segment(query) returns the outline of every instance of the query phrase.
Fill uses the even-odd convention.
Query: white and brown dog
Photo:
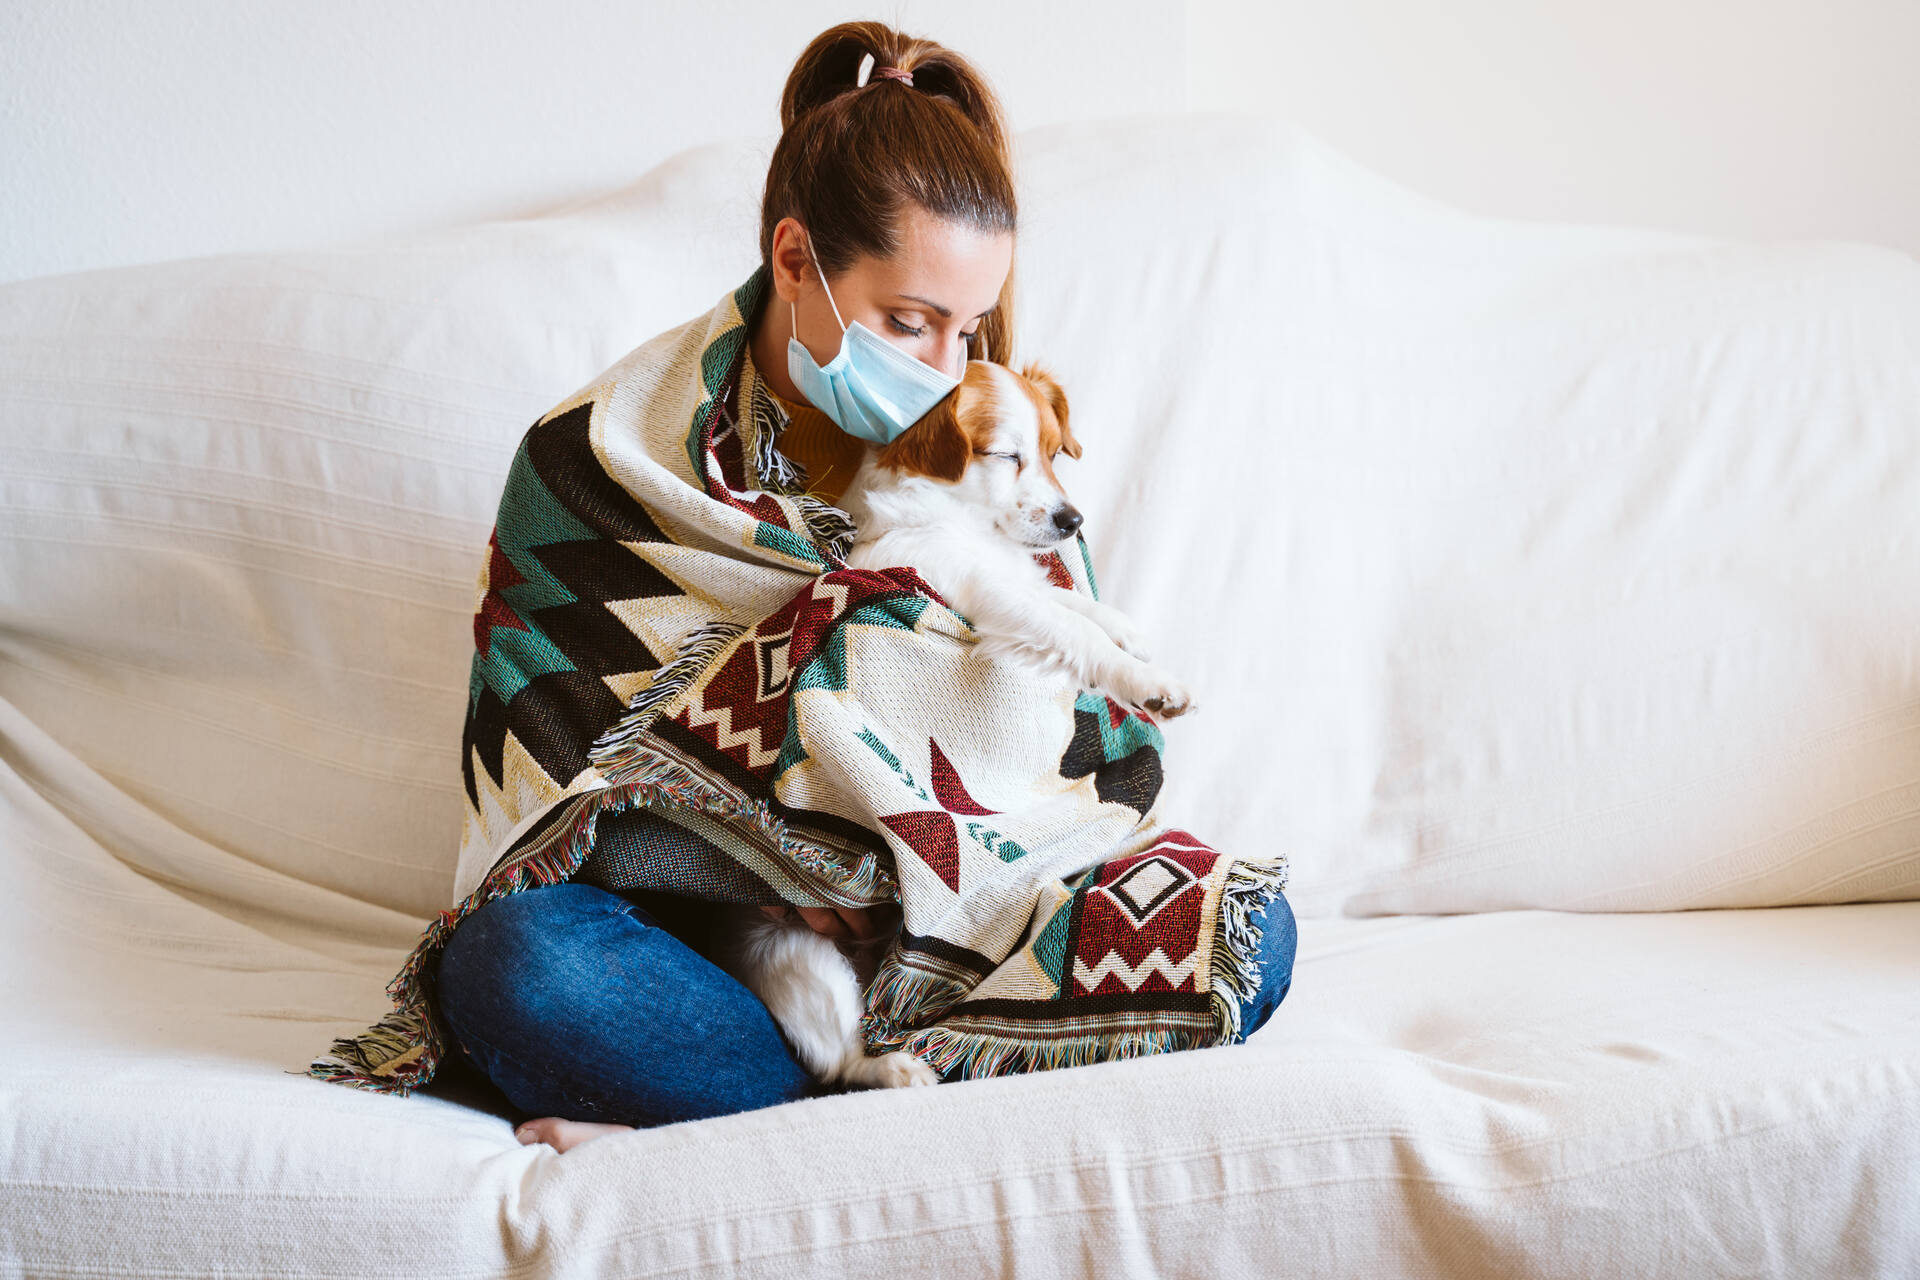
[[[1081,686],[1109,692],[1118,700],[1171,718],[1194,708],[1192,695],[1178,680],[1150,663],[1142,633],[1121,611],[1050,583],[1035,556],[1072,538],[1083,522],[1052,469],[1058,453],[1077,459],[1082,453],[1068,426],[1068,403],[1056,380],[1035,365],[1018,372],[996,363],[969,361],[960,386],[895,441],[869,453],[840,502],[859,529],[846,559],[854,567],[910,566],[961,613],[980,636],[981,657],[1009,656],[1067,670]]]
[[[1057,383],[1035,365],[1018,372],[992,362],[970,361],[959,388],[889,445],[870,449],[840,501],[858,527],[847,561],[854,568],[910,566],[968,620],[979,635],[980,656],[1004,656],[1067,671],[1082,687],[1104,690],[1119,700],[1170,717],[1193,709],[1193,698],[1183,684],[1149,662],[1142,635],[1124,613],[1051,583],[1035,556],[1070,539],[1083,522],[1052,471],[1055,455],[1081,456],[1069,428],[1066,398]],[[793,916],[775,921],[754,908],[730,916],[721,962],[763,1001],[809,1071],[823,1081],[869,1086],[932,1085],[939,1077],[922,1060],[904,1051],[868,1057],[860,1031],[863,976],[890,937],[861,944],[852,955]]]

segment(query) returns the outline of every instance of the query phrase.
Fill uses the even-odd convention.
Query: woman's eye
[[[912,327],[904,323],[897,317],[890,314],[888,318],[890,324],[895,331],[903,335],[911,337],[923,337],[927,331],[926,326]]]

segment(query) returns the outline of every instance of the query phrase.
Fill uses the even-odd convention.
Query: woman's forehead
[[[869,297],[887,303],[908,299],[935,312],[944,310],[966,322],[994,307],[1011,266],[1013,239],[1011,233],[986,231],[967,223],[941,219],[916,208],[903,214],[898,231],[898,250],[890,257],[861,257],[849,274],[857,276]]]

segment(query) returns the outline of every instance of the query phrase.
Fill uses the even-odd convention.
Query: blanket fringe
[[[747,799],[716,788],[674,759],[665,757],[638,737],[600,756],[597,747],[589,755],[616,791],[637,790],[647,804],[661,800],[720,819],[732,827],[754,830],[777,847],[791,870],[805,870],[820,897],[798,905],[872,906],[897,899],[896,881],[881,860],[868,854],[851,867],[840,853],[799,834],[780,818],[766,799]],[[628,802],[608,802],[610,808],[628,808]]]
[[[946,1079],[968,1079],[1070,1067],[1121,1058],[1237,1043],[1242,1039],[1240,1004],[1256,996],[1264,976],[1260,967],[1261,925],[1255,921],[1287,885],[1290,862],[1283,854],[1261,859],[1230,861],[1222,886],[1209,971],[1211,1004],[1217,1029],[1210,1035],[1180,1029],[1096,1034],[1038,1040],[1012,1038],[939,1026],[903,1027],[900,1022],[910,1014],[917,1023],[939,1018],[966,997],[972,987],[960,981],[902,965],[890,955],[866,990],[862,1029],[870,1054],[904,1050],[918,1055]]]
[[[577,807],[565,836],[542,838],[533,850],[494,870],[470,896],[452,909],[439,911],[386,989],[395,1009],[364,1032],[333,1040],[329,1052],[313,1059],[305,1074],[351,1087],[406,1096],[432,1079],[448,1047],[441,1029],[429,1010],[434,974],[430,966],[449,939],[456,924],[479,906],[512,893],[567,880],[585,859],[600,803],[608,798],[604,790],[572,798]]]
[[[964,982],[902,965],[895,954],[889,954],[865,991],[862,1030],[870,1052],[888,1052],[898,1047],[912,1033],[900,1025],[909,1012],[917,1019],[936,1017],[968,994],[972,987]]]
[[[1175,1030],[1067,1037],[1040,1041],[1011,1039],[932,1026],[906,1036],[900,1047],[920,1057],[946,1080],[971,1079],[1065,1068],[1202,1047],[1207,1041],[1192,1033]]]
[[[919,1056],[946,1079],[970,1079],[1068,1067],[1197,1047],[1213,1042],[1200,1032],[1171,1028],[1139,1032],[1106,1032],[1037,1040],[1013,1038],[934,1025],[907,1030],[898,1024],[910,1011],[917,1021],[936,1019],[962,1000],[971,988],[960,981],[903,966],[890,957],[867,990],[862,1030],[871,1054],[904,1050]]]
[[[684,690],[746,632],[746,628],[718,622],[695,633],[673,662],[662,668],[653,683],[636,695],[622,719],[588,749],[588,760],[614,788],[642,784],[678,804],[758,832],[815,882],[823,901],[801,905],[869,906],[896,899],[896,882],[881,860],[868,853],[851,866],[836,851],[794,833],[776,813],[768,799],[749,799],[717,789],[673,759],[664,757],[648,741],[652,724]]]
[[[793,498],[814,541],[824,547],[835,559],[844,560],[857,532],[857,527],[843,509],[810,494],[796,494]]]
[[[748,629],[742,625],[718,620],[691,633],[675,657],[657,670],[651,683],[635,693],[617,723],[588,749],[589,760],[605,777],[620,769],[644,738],[651,723],[670,701],[682,694],[729,644]]]
[[[1242,1040],[1240,1003],[1253,999],[1263,980],[1258,957],[1264,931],[1252,918],[1262,913],[1287,884],[1290,864],[1285,853],[1268,858],[1232,861],[1223,886],[1210,967],[1210,990],[1221,1033],[1217,1043],[1232,1044]]]
[[[416,1008],[395,1009],[367,1031],[355,1036],[334,1039],[328,1053],[315,1059],[306,1073],[331,1082],[372,1088],[377,1080],[392,1080],[398,1071],[417,1063],[426,1051],[430,1036],[424,1020]]]
[[[794,502],[812,539],[837,560],[843,560],[858,530],[846,511],[806,491],[811,481],[802,465],[781,453],[776,444],[786,427],[785,413],[774,408],[772,396],[762,384],[756,384],[752,397],[752,418],[755,428],[755,468],[761,487]]]
[[[305,1073],[333,1083],[405,1096],[431,1080],[448,1047],[441,1029],[430,1013],[432,966],[459,921],[485,903],[517,892],[570,879],[591,854],[599,814],[662,802],[708,814],[734,825],[750,825],[776,844],[793,866],[807,869],[823,893],[812,905],[872,905],[896,899],[897,889],[891,873],[878,858],[867,856],[850,868],[841,855],[792,831],[764,800],[746,801],[717,789],[679,763],[645,747],[644,734],[627,721],[589,752],[610,785],[560,803],[577,805],[562,834],[544,836],[528,853],[494,870],[466,900],[435,918],[386,990],[397,1004],[393,1011],[363,1033],[334,1040],[328,1053],[315,1058]],[[732,638],[715,626],[698,643],[709,648],[703,662]],[[633,720],[658,714],[658,706],[642,710]]]

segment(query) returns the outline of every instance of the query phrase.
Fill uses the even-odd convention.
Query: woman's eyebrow
[[[932,300],[914,295],[896,295],[897,299],[921,304],[931,309],[943,318],[951,318],[952,314],[950,309]],[[993,311],[996,307],[991,307],[981,313],[974,319],[983,319]]]
[[[931,300],[913,295],[895,295],[900,299],[921,304],[931,309],[943,318],[951,318],[952,313],[949,308]]]

